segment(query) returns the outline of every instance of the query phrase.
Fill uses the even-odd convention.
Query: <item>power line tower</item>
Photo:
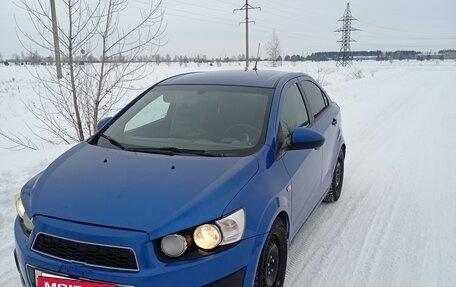
[[[248,0],[246,0],[246,3],[242,7],[238,9],[234,9],[233,12],[238,11],[245,10],[245,21],[243,22],[238,23],[241,24],[245,24],[246,26],[246,65],[245,69],[247,70],[249,66],[249,28],[248,30],[249,23],[255,23],[255,21],[249,21],[249,15],[248,13],[250,9],[262,9],[259,7],[252,7],[248,2]]]
[[[349,2],[347,5],[343,17],[337,21],[343,22],[343,26],[334,32],[341,32],[342,38],[336,42],[341,42],[341,46],[340,51],[336,65],[344,67],[351,64],[352,60],[351,48],[350,47],[350,42],[355,42],[355,40],[351,38],[351,32],[360,30],[351,26],[351,22],[357,19],[352,16]]]

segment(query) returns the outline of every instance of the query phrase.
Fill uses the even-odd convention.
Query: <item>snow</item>
[[[341,107],[347,148],[343,193],[339,201],[333,204],[322,204],[304,226],[294,241],[289,252],[285,286],[456,286],[456,156],[456,136],[454,125],[456,119],[456,61],[433,62],[405,62],[355,62],[351,68],[337,68],[333,62],[288,64],[274,69],[307,72],[324,83],[324,88]],[[53,146],[39,141],[37,150],[14,151],[7,148],[12,145],[0,137],[0,276],[0,286],[9,287],[21,286],[12,254],[14,248],[13,223],[16,215],[14,201],[22,185],[70,146],[66,145]],[[38,83],[20,66],[0,66],[0,130],[32,136],[26,125],[33,127],[36,121],[24,108],[22,101],[37,100],[33,89]],[[165,77],[183,72],[199,70],[242,69],[242,63],[221,66],[223,67],[191,64],[184,66],[162,64],[151,68],[151,76],[133,85],[140,90]],[[130,91],[123,104],[136,95],[138,91]],[[260,62],[260,69],[270,68]]]

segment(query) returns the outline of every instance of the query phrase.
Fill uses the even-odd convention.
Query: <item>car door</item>
[[[325,142],[321,149],[322,149],[322,185],[320,193],[315,196],[321,198],[326,192],[330,185],[339,147],[338,142],[340,131],[340,122],[339,107],[334,103],[332,103],[322,90],[314,83],[308,80],[301,80],[300,83],[303,89],[305,97],[310,107],[311,114],[311,118],[313,118],[316,130],[324,136]]]
[[[308,150],[287,150],[286,147],[290,140],[293,130],[298,127],[306,127],[311,129],[315,129],[314,125],[309,121],[309,114],[303,99],[303,97],[297,81],[287,83],[282,92],[279,114],[279,129],[278,134],[280,150],[278,155],[281,159],[290,177],[290,184],[287,190],[291,191],[291,218],[291,222],[292,234],[300,228],[312,211],[316,204],[312,201],[313,195],[318,189],[321,183],[321,166],[322,154],[321,150],[310,149]]]

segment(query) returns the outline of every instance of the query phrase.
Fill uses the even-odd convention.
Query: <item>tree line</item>
[[[204,55],[189,56],[183,55],[176,55],[172,57],[170,54],[163,55],[157,54],[149,56],[137,56],[128,58],[121,54],[116,57],[112,58],[106,61],[118,63],[135,62],[142,63],[151,62],[158,65],[163,64],[179,63],[181,66],[190,63],[203,64],[201,63],[216,64],[227,63],[232,62],[245,61],[245,55],[229,56],[215,58]],[[441,59],[456,59],[456,50],[447,49],[445,50],[440,50],[436,53],[426,52],[411,50],[383,51],[379,50],[371,51],[352,51],[353,60],[375,60],[379,61],[396,60],[421,60]],[[250,61],[256,61],[295,62],[308,61],[336,61],[340,52],[334,51],[326,51],[324,52],[316,52],[306,56],[295,54],[278,55],[276,59],[250,57]],[[0,61],[7,65],[11,64],[22,65],[48,65],[54,63],[54,57],[40,55],[38,51],[26,53],[14,54],[9,58],[5,59],[0,52]],[[74,57],[77,63],[81,65],[88,63],[98,63],[102,62],[101,57],[97,57],[92,54],[86,55],[82,54]],[[68,63],[69,59],[63,56],[62,63]]]
[[[392,60],[425,60],[438,59],[442,60],[447,59],[456,59],[456,50],[446,49],[448,50],[440,50],[436,53],[411,50],[383,51],[379,50],[371,51],[352,51],[351,53],[354,60],[375,60],[379,61]],[[319,52],[313,53],[305,58],[306,61],[333,61],[338,60],[339,52],[334,51],[332,52]]]

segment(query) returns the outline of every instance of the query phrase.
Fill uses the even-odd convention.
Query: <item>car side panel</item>
[[[315,150],[299,150],[287,151],[282,160],[291,178],[292,209],[291,228],[291,233],[293,234],[298,231],[309,216],[317,203],[314,198],[316,193],[319,193],[319,190],[321,182],[321,168],[322,154],[321,150]]]
[[[291,179],[290,184],[288,188],[292,198],[291,203],[291,215],[290,234],[295,234],[302,226],[318,203],[313,199],[320,189],[322,173],[321,171],[322,157],[322,149],[309,149],[305,150],[285,150],[280,159],[283,163]],[[285,84],[282,92],[280,105],[283,105],[282,101],[288,88],[298,83],[297,79],[293,79]],[[308,128],[318,131],[316,126],[313,122]],[[302,100],[304,101],[304,96],[301,89]],[[279,106],[280,113],[285,112]],[[309,110],[306,103],[306,109]]]
[[[326,192],[330,185],[334,169],[335,164],[340,147],[339,143],[339,139],[341,131],[340,126],[340,108],[336,104],[332,103],[320,114],[315,123],[318,131],[325,137],[325,144],[321,147],[323,155],[322,164],[322,187],[320,197]]]

